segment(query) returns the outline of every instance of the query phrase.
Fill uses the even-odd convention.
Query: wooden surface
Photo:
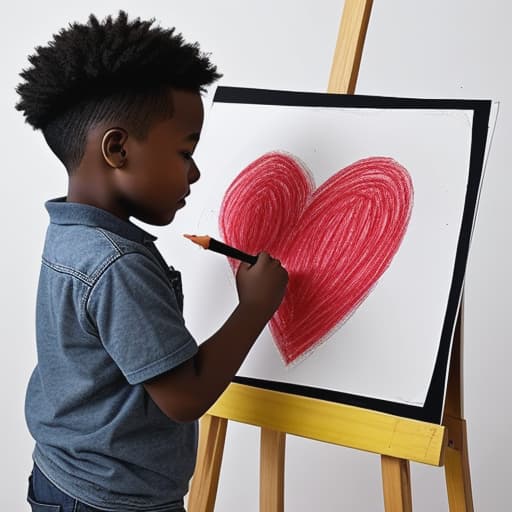
[[[389,455],[433,465],[443,464],[442,455],[445,444],[445,427],[438,425],[394,416],[351,406],[237,384],[233,383],[208,412],[212,415],[304,437],[377,453]]]
[[[410,466],[409,461],[387,456],[382,456],[381,461],[385,511],[388,512],[412,512],[412,501],[410,477]]]
[[[284,433],[262,428],[261,433],[260,456],[260,512],[284,512],[284,479],[285,447],[286,435]]]
[[[328,92],[354,94],[364,43],[372,6],[373,0],[345,0],[343,14],[341,20],[331,68],[328,86]]]
[[[465,420],[459,418],[445,417],[445,423],[450,434],[450,443],[446,451],[445,462],[445,476],[450,512],[473,512],[474,510],[471,485],[466,426]]]
[[[213,512],[214,508],[224,447],[227,424],[227,419],[206,415],[200,421],[201,434],[199,443],[196,470],[192,481],[187,508],[189,512]]]
[[[463,417],[463,356],[464,294],[461,299],[461,304],[454,333],[444,412],[443,423],[447,430],[447,448],[445,458],[445,476],[450,512],[474,512],[470,471],[466,422]]]

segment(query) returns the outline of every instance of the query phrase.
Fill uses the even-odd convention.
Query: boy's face
[[[203,106],[199,93],[177,90],[172,90],[169,96],[172,114],[170,118],[157,122],[151,127],[145,140],[140,141],[125,131],[126,137],[117,142],[122,142],[121,164],[113,166],[113,186],[115,194],[115,209],[125,218],[132,216],[152,225],[167,225],[173,220],[177,210],[185,206],[185,198],[190,192],[190,185],[198,180],[200,175],[192,156],[200,135],[203,121]],[[103,140],[103,154],[106,159],[110,155],[106,135]],[[111,145],[116,150],[115,140]]]

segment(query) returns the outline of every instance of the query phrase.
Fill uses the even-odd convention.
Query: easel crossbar
[[[446,443],[446,430],[445,426],[395,416],[379,412],[331,402],[232,383],[227,390],[207,413],[214,416],[267,428],[274,430],[357,449],[401,458],[432,465],[439,466],[443,464],[443,456]]]

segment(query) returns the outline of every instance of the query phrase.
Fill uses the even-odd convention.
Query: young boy
[[[195,465],[198,418],[211,406],[231,381],[258,335],[278,307],[286,290],[287,274],[278,261],[261,252],[255,265],[241,264],[236,279],[240,304],[217,332],[198,347],[183,323],[179,274],[168,267],[154,244],[155,238],[130,222],[130,216],[152,225],[169,225],[200,175],[192,156],[201,132],[203,113],[200,91],[219,77],[215,68],[196,46],[187,44],[173,31],[153,26],[153,21],[129,20],[122,10],[114,20],[111,16],[100,22],[91,14],[87,24],[72,24],[28,59],[32,66],[20,73],[24,80],[17,89],[21,99],[16,106],[35,129],[41,129],[48,144],[69,173],[68,196],[46,202],[50,218],[43,254],[37,299],[36,327],[38,362],[28,385],[26,404],[27,425],[36,442],[28,498],[34,511],[183,511],[183,501]]]

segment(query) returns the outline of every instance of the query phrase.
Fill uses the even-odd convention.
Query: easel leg
[[[412,501],[410,475],[410,465],[408,460],[400,459],[393,457],[382,455],[381,460],[383,483],[385,512],[412,512]]]
[[[260,469],[260,512],[284,512],[284,471],[285,449],[285,433],[265,428],[261,428]]]
[[[215,504],[227,426],[227,419],[212,416],[207,414],[201,419],[200,436],[196,469],[192,483],[188,501],[188,512],[213,512]]]
[[[445,474],[450,512],[474,512],[473,504],[468,454],[466,424],[465,420],[451,417],[445,416],[444,423],[448,429],[448,446],[445,457]]]

